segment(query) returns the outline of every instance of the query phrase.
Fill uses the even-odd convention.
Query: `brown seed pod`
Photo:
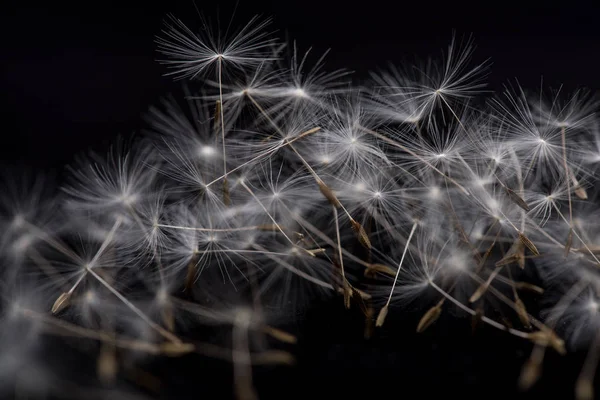
[[[350,309],[352,295],[353,293],[350,285],[346,279],[344,279],[343,282],[343,288],[344,304],[346,309]]]
[[[321,192],[327,200],[328,200],[330,204],[337,208],[341,208],[341,204],[337,198],[335,194],[323,181],[319,180],[318,179],[317,183]]]
[[[100,353],[97,360],[96,369],[99,380],[106,385],[114,384],[118,370],[118,365],[115,348],[112,344],[105,344],[100,348]]]
[[[483,309],[480,305],[475,311],[475,313],[472,317],[471,325],[472,333],[476,333],[475,332],[479,326],[481,326],[482,321],[484,313],[483,314]]]
[[[588,198],[587,192],[585,188],[580,185],[580,183],[575,176],[575,175],[570,167],[568,168],[572,186],[573,184],[573,190],[575,194],[579,199],[583,200],[587,200]]]
[[[511,189],[507,187],[505,187],[505,189],[510,199],[517,205],[521,208],[526,211],[530,211],[530,208],[523,198],[514,191]]]
[[[539,256],[540,254],[538,250],[532,241],[523,234],[524,233],[519,232],[518,237],[519,235],[519,239],[523,244],[523,245],[529,249],[534,255]]]
[[[442,310],[442,306],[444,301],[444,299],[427,311],[420,320],[417,327],[417,332],[420,333],[422,332],[434,323],[435,323],[441,314]]]
[[[369,264],[366,268],[364,273],[366,277],[370,277],[373,278],[375,277],[377,273],[382,273],[391,276],[395,276],[396,272],[390,267],[382,264],[374,263],[373,264]]]
[[[573,238],[573,229],[571,228],[570,227],[566,242],[565,247],[565,251],[564,256],[567,257],[569,253],[572,246]]]
[[[260,365],[294,365],[296,361],[295,357],[291,354],[289,352],[276,350],[272,350],[270,351],[266,351],[252,357],[253,364]]]
[[[70,305],[70,301],[72,293],[68,292],[63,292],[57,299],[54,303],[51,310],[52,314],[57,314],[64,309]]]
[[[577,197],[582,200],[586,200],[588,199],[588,195],[586,189],[580,186],[575,186],[574,192]]]
[[[516,310],[519,318],[521,322],[525,328],[529,329],[531,328],[531,324],[529,316],[525,306],[521,299],[518,298],[515,300]]]
[[[480,299],[482,295],[486,292],[488,287],[489,287],[489,283],[487,281],[483,283],[475,290],[475,291],[469,299],[470,304],[471,303],[475,302]]]
[[[541,375],[541,368],[540,363],[530,358],[523,366],[519,379],[519,387],[523,390],[527,390],[533,386],[539,379]]]
[[[388,305],[385,305],[379,312],[376,321],[376,327],[381,327],[384,323],[388,313]]]
[[[353,230],[355,231],[361,244],[368,249],[371,249],[371,243],[369,238],[366,232],[360,223],[359,223],[353,219],[350,220]]]
[[[546,329],[547,330],[533,332],[529,334],[529,339],[535,343],[544,346],[550,346],[560,354],[565,356],[566,352],[564,341],[560,338],[553,332]]]
[[[497,267],[509,265],[514,263],[518,265],[523,270],[525,266],[525,246],[521,240],[518,240],[513,243],[505,256],[500,260],[496,262],[495,266]]]
[[[594,400],[594,390],[593,383],[590,379],[586,378],[579,378],[576,383],[575,390],[576,400]]]
[[[543,294],[544,293],[544,289],[538,286],[525,282],[514,282],[514,285],[516,289],[521,290],[526,290],[535,293],[539,294]]]
[[[285,343],[293,344],[297,343],[297,337],[289,333],[274,327],[269,326],[265,325],[262,329],[265,333],[279,341]]]
[[[164,342],[159,345],[161,354],[172,357],[176,357],[184,355],[192,352],[195,350],[195,346],[191,343],[173,342]]]
[[[171,302],[167,300],[167,302],[161,306],[161,316],[164,326],[171,332],[173,332],[175,328],[175,320],[174,316],[173,309]]]

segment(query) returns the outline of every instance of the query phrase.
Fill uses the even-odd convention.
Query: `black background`
[[[192,1],[132,5],[119,2],[79,2],[75,5],[35,5],[25,1],[1,5],[1,70],[2,122],[0,126],[0,149],[3,166],[14,164],[60,173],[77,153],[106,148],[117,135],[128,136],[141,129],[143,112],[178,87],[156,61],[155,38],[167,13],[172,13],[193,28],[200,22]],[[407,1],[354,3],[330,0],[276,1],[252,0],[238,3],[233,21],[242,23],[255,14],[274,17],[273,27],[284,37],[295,38],[302,49],[312,46],[318,54],[332,47],[326,66],[331,70],[342,67],[353,69],[357,78],[387,63],[441,55],[455,30],[459,35],[472,33],[476,45],[475,62],[490,58],[493,63],[488,77],[489,89],[499,91],[508,80],[517,78],[523,87],[538,88],[543,77],[544,86],[600,89],[600,7],[592,3],[561,2],[536,5],[531,2],[479,2],[471,4]],[[362,340],[362,321],[357,312],[345,312],[340,301],[317,305],[300,327],[301,341],[294,351],[298,358],[297,367],[257,371],[257,385],[263,398],[428,398],[438,395],[467,398],[570,398],[583,355],[549,356],[541,383],[524,395],[516,390],[516,380],[532,346],[488,327],[472,335],[469,319],[445,316],[421,336],[413,333],[421,313],[391,312],[385,327],[369,341]],[[164,378],[165,394],[193,398],[225,398],[232,392],[229,366],[193,357],[152,366]],[[196,6],[210,19],[228,23],[236,4],[230,1],[196,2]]]

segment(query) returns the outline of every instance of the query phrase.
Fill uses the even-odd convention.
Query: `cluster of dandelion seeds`
[[[416,328],[419,333],[434,324],[442,313],[452,313],[533,343],[531,356],[521,372],[520,386],[527,389],[539,379],[546,351],[564,352],[582,347],[590,350],[575,387],[578,399],[591,399],[600,343],[600,233],[597,197],[600,133],[596,99],[589,91],[528,93],[516,83],[486,102],[476,102],[484,86],[487,63],[471,66],[472,42],[453,39],[444,58],[417,65],[393,66],[373,73],[362,85],[351,84],[347,70],[325,71],[325,57],[281,42],[269,30],[269,20],[254,18],[237,31],[217,32],[206,25],[198,33],[172,16],[156,41],[167,73],[185,81],[182,98],[170,97],[148,112],[149,131],[138,141],[116,143],[107,156],[84,156],[69,169],[70,178],[59,194],[47,193],[43,179],[22,180],[2,194],[2,313],[0,367],[4,391],[26,390],[13,384],[35,375],[36,385],[24,385],[29,391],[56,392],[52,377],[61,369],[43,359],[39,346],[47,336],[75,337],[96,360],[97,376],[103,385],[116,385],[121,369],[151,357],[176,357],[192,353],[227,360],[232,364],[235,395],[240,399],[257,399],[251,372],[255,365],[292,363],[294,336],[277,325],[298,317],[313,300],[330,297],[364,312],[368,333],[385,328],[386,318],[417,301],[425,310]],[[187,334],[197,325],[227,330],[220,340],[205,342]],[[524,291],[540,296],[544,311],[532,316],[521,296]],[[542,277],[542,286],[523,279],[531,269]]]

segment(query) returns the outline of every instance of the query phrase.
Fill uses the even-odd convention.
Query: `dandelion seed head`
[[[301,98],[307,98],[308,96],[308,95],[305,90],[299,87],[298,88],[292,89],[290,92],[293,96]]]
[[[95,290],[91,289],[87,289],[89,290],[86,290],[83,296],[82,295],[83,300],[86,305],[91,305],[96,304],[98,300],[98,296]]]
[[[600,303],[598,303],[594,298],[590,299],[587,305],[587,308],[591,313],[595,313],[599,311],[600,309]]]
[[[448,257],[445,262],[448,268],[455,272],[462,272],[467,270],[470,262],[470,258],[469,255],[461,251],[453,251]]]
[[[8,311],[7,315],[12,319],[16,319],[21,318],[22,314],[22,313],[26,308],[26,304],[24,304],[22,299],[18,298],[16,299],[15,299],[9,303]]]
[[[441,197],[442,193],[439,187],[437,186],[431,186],[428,191],[428,193],[429,197],[433,200],[439,200]]]
[[[483,238],[483,233],[481,229],[473,230],[473,231],[470,236],[475,240],[481,240],[479,239]]]
[[[36,242],[35,237],[33,234],[22,234],[18,239],[13,242],[12,247],[14,253],[18,254],[22,254],[30,248],[30,246]]]
[[[473,183],[477,186],[481,188],[482,188],[491,183],[492,182],[488,179],[485,179],[480,177],[476,177],[478,178],[473,179]]]
[[[355,190],[360,191],[365,191],[366,189],[366,184],[363,182],[359,182],[354,185]]]
[[[11,226],[15,229],[19,229],[23,227],[25,225],[26,221],[24,216],[22,213],[18,213],[16,214],[15,214],[12,220]]]
[[[213,156],[216,152],[216,150],[211,146],[201,146],[199,150],[199,154],[204,157],[209,157]]]
[[[167,304],[169,301],[170,296],[169,293],[168,289],[165,287],[160,287],[156,293],[156,299],[159,304]]]
[[[489,208],[491,209],[493,214],[499,213],[500,208],[500,204],[498,200],[494,198],[490,198],[487,200]]]
[[[252,323],[255,314],[251,308],[244,306],[238,306],[233,310],[234,318],[234,324],[241,326],[248,326]]]
[[[325,155],[320,157],[321,163],[326,165],[331,163],[331,157]]]
[[[139,198],[138,194],[132,193],[124,193],[117,197],[117,201],[121,203],[126,206],[130,206],[133,205],[138,202]]]

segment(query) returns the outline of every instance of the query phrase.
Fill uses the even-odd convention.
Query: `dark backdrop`
[[[2,114],[0,145],[2,165],[19,164],[59,173],[77,152],[105,149],[118,134],[128,136],[141,129],[143,112],[179,86],[163,75],[165,69],[156,62],[154,36],[159,32],[164,16],[170,11],[193,27],[200,22],[192,1],[129,5],[118,2],[80,2],[76,5],[62,6],[50,3],[43,6],[24,1],[1,5],[1,78]],[[448,44],[454,28],[459,35],[472,33],[477,47],[474,61],[492,60],[489,88],[498,91],[507,80],[517,78],[524,87],[549,86],[565,85],[568,90],[581,86],[600,90],[600,51],[599,6],[560,2],[538,6],[529,3],[479,2],[472,4],[421,1],[359,2],[325,0],[280,1],[242,0],[236,10],[236,21],[243,21],[255,13],[274,17],[274,26],[284,36],[296,39],[301,47],[313,46],[318,53],[332,47],[326,66],[331,69],[348,66],[360,78],[371,68],[416,57],[439,56]],[[368,341],[363,341],[361,318],[357,313],[343,311],[341,301],[317,305],[300,327],[301,340],[296,350],[298,361],[297,367],[257,371],[257,385],[264,398],[373,398],[429,398],[436,394],[463,398],[570,397],[583,355],[549,356],[541,383],[532,391],[521,395],[516,389],[517,375],[532,346],[487,328],[471,335],[469,319],[444,317],[421,336],[413,333],[420,314],[391,312],[385,328]],[[152,366],[156,373],[164,376],[167,393],[194,398],[222,398],[231,393],[230,369],[225,365],[191,358]],[[208,18],[228,21],[235,4],[230,1],[195,2]]]

